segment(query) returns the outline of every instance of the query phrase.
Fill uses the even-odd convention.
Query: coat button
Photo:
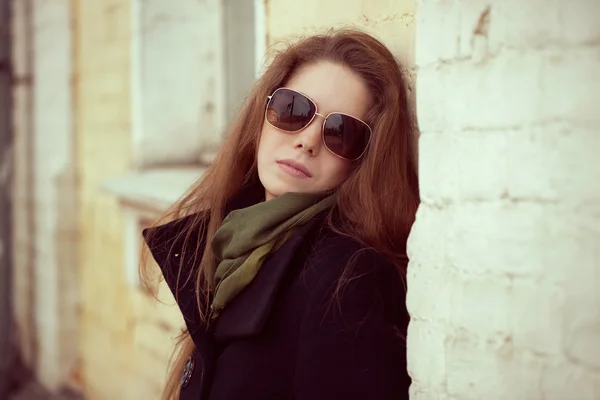
[[[190,356],[187,360],[184,366],[182,373],[181,372],[180,383],[181,387],[184,388],[188,385],[193,373],[194,367],[194,360],[193,356]]]

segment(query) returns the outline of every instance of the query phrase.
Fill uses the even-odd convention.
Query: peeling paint
[[[483,36],[487,38],[491,18],[490,13],[491,9],[489,5],[481,14],[478,21],[477,25],[474,30],[472,34]]]

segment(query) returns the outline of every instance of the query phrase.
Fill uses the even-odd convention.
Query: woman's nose
[[[322,128],[324,117],[320,114],[317,113],[309,125],[299,132],[298,133],[294,144],[296,148],[301,148],[304,152],[308,152],[312,156],[316,156],[320,150],[322,141],[321,140]]]

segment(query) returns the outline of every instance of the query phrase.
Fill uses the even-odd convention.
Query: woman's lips
[[[280,160],[276,162],[282,170],[295,177],[304,178],[308,178],[312,176],[306,167],[302,164],[293,160]]]

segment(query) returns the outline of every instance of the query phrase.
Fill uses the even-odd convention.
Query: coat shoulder
[[[335,232],[328,228],[322,228],[312,245],[308,258],[307,265],[309,269],[318,269],[320,275],[324,280],[347,279],[357,279],[361,276],[368,280],[376,280],[383,279],[402,284],[406,265],[397,265],[383,254],[352,237]]]
[[[314,242],[307,258],[304,273],[312,283],[311,300],[312,304],[327,303],[333,300],[342,307],[340,311],[352,312],[361,309],[376,307],[385,314],[406,317],[405,299],[406,295],[405,272],[406,265],[397,265],[384,255],[353,238],[324,228]]]
[[[405,289],[402,270],[385,256],[353,239],[333,232],[326,232],[315,241],[304,271],[305,280],[310,287],[300,325],[298,356],[295,378],[295,393],[297,399],[327,399],[331,398],[392,400],[407,398],[410,379],[406,372],[406,352],[405,341],[408,319],[405,303]]]

